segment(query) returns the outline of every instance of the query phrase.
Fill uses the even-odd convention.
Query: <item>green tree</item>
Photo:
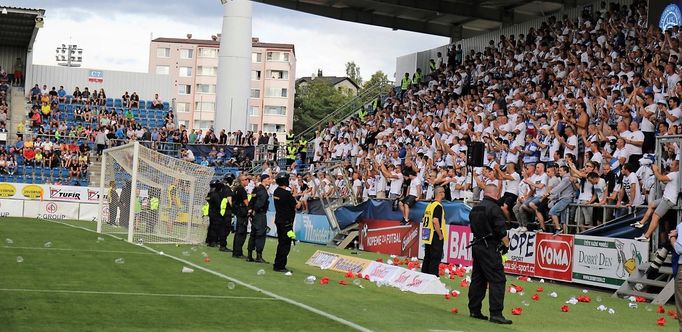
[[[379,84],[380,90],[384,93],[388,92],[391,88],[391,84],[386,74],[381,71],[378,71],[373,74],[369,80],[365,82],[362,88],[365,89],[372,87]]]
[[[359,86],[362,86],[362,78],[360,72],[360,67],[357,66],[354,61],[349,61],[351,62],[347,62],[345,66],[346,70],[346,74],[348,78],[349,78]]]
[[[320,120],[350,100],[350,97],[336,89],[331,83],[320,79],[314,79],[307,84],[297,86],[294,105],[294,132],[298,134],[314,125]]]

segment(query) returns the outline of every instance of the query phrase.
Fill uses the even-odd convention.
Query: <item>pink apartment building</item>
[[[216,89],[218,66],[219,39],[212,40],[171,38],[156,38],[150,42],[149,72],[169,76],[173,84],[171,96],[159,96],[165,100],[176,99],[176,107],[179,124],[194,129],[206,129],[213,125],[216,107]],[[249,102],[249,125],[246,130],[283,133],[289,130],[293,125],[296,62],[294,44],[284,44],[264,43],[253,37],[252,51],[251,86],[251,98]],[[222,128],[214,128],[218,131]]]

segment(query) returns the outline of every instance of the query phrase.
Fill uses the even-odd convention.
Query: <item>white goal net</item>
[[[155,151],[136,142],[105,150],[102,158],[102,172],[100,180],[100,205],[97,232],[112,234],[134,243],[200,243],[205,240],[208,224],[202,215],[202,206],[209,188],[209,183],[215,173],[213,169],[178,159]]]

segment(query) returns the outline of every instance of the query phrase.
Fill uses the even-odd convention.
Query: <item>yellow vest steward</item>
[[[434,201],[429,204],[426,208],[421,227],[421,239],[424,244],[431,244],[434,236],[436,233],[434,229],[433,218],[434,218],[433,214],[436,207],[441,206],[442,210],[442,214],[440,216],[436,216],[439,220],[439,221],[444,239],[444,243],[447,239],[447,235],[445,217],[445,212],[440,202]]]
[[[209,206],[208,202],[207,202],[202,205],[202,215],[204,216],[208,216],[209,212]]]
[[[299,147],[301,152],[307,152],[308,141],[304,139],[300,139],[302,140],[299,140]]]
[[[293,146],[289,146],[288,148],[288,152],[287,159],[295,159],[295,156],[298,151],[297,151],[298,149],[297,148]]]
[[[416,72],[415,72],[413,76],[413,84],[416,85],[420,83],[422,79],[422,75],[420,73]]]
[[[293,134],[287,134],[286,137],[286,143],[289,144],[293,143],[294,141],[295,135]]]
[[[409,78],[405,78],[405,76],[402,80],[401,85],[401,89],[404,90],[408,90],[411,83],[411,80]]]
[[[152,197],[150,200],[150,209],[153,210],[158,210],[159,206],[159,198],[155,197]]]
[[[221,216],[225,216],[226,210],[226,209],[228,202],[227,198],[223,198],[221,202],[220,208],[220,212]]]

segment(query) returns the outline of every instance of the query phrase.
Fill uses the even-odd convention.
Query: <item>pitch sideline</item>
[[[254,300],[277,301],[278,299],[267,297],[232,296],[207,295],[197,294],[176,294],[154,293],[130,292],[95,291],[81,290],[62,290],[40,289],[3,288],[0,288],[0,292],[26,292],[47,293],[70,294],[104,295],[124,295],[133,296],[166,297],[194,298],[211,299],[235,299]]]
[[[260,288],[242,281],[213,270],[207,268],[188,261],[181,258],[170,255],[164,253],[163,256],[170,258],[177,261],[221,278],[228,280],[245,287],[290,304],[332,320],[359,331],[366,332],[371,332],[372,330],[350,321],[297,301]],[[50,222],[99,234],[95,231],[87,228],[66,223],[54,220],[41,219],[39,220]],[[136,245],[157,254],[161,254],[161,252],[145,245]],[[114,235],[105,234],[106,235],[118,239]]]

